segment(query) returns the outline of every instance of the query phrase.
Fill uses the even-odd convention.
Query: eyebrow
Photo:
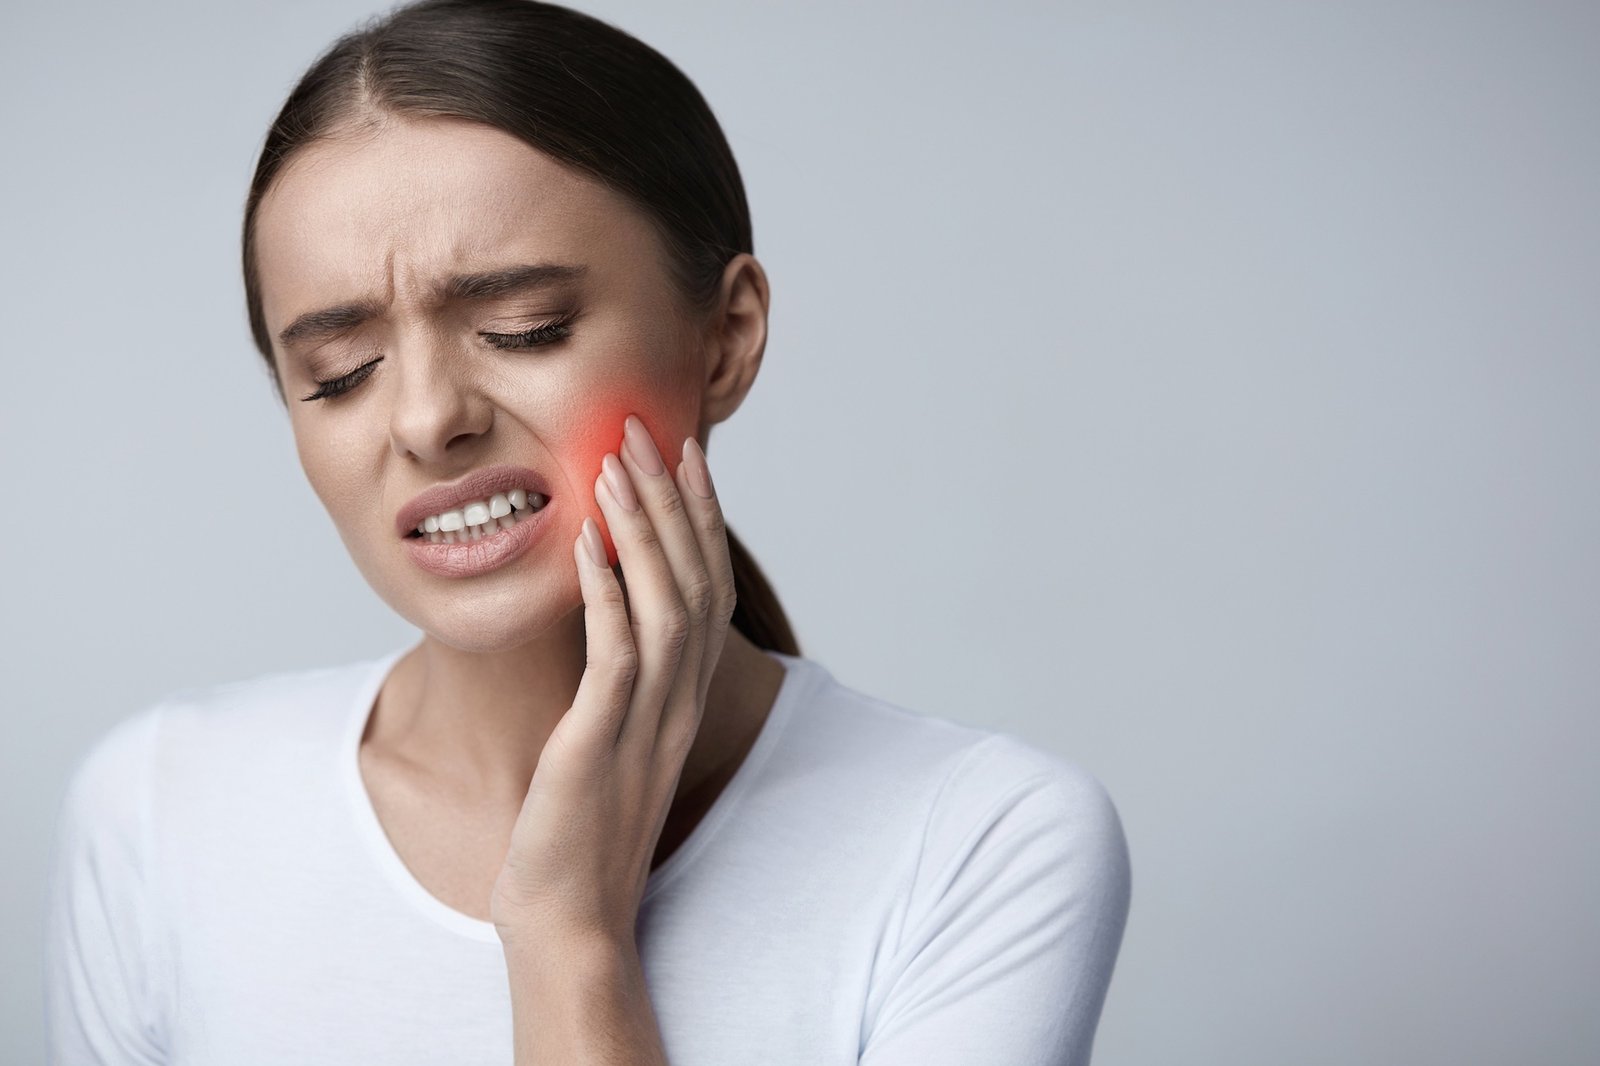
[[[515,265],[483,272],[450,276],[435,285],[433,291],[435,299],[464,301],[490,298],[580,279],[588,273],[588,266],[554,263]],[[321,339],[345,332],[382,313],[382,305],[374,299],[365,299],[301,314],[278,334],[279,343],[284,347],[314,339]]]

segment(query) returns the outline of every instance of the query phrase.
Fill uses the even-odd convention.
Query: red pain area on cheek
[[[661,404],[637,396],[623,398],[607,397],[587,401],[586,428],[575,435],[571,445],[575,483],[581,495],[579,525],[584,514],[595,519],[605,546],[608,564],[614,566],[620,561],[617,549],[597,495],[603,471],[603,458],[608,453],[615,453],[621,461],[625,438],[625,421],[630,414],[638,416],[654,439],[670,477],[677,466],[676,451],[663,446],[662,429],[673,424],[675,420],[659,409]]]

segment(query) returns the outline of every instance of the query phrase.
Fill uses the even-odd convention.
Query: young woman
[[[76,768],[59,821],[48,928],[47,1007],[52,1060],[63,1063],[841,1064],[1035,1066],[1087,1062],[1126,920],[1131,875],[1115,806],[1088,771],[1015,738],[920,714],[849,689],[801,652],[775,596],[725,522],[700,445],[753,386],[765,346],[769,297],[735,160],[704,99],[671,62],[622,31],[566,8],[523,0],[426,0],[397,10],[336,42],[299,81],[269,132],[245,208],[243,262],[250,326],[291,422],[300,463],[362,575],[422,636],[375,659],[175,692],[116,726]]]

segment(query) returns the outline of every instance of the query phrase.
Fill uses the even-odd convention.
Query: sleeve
[[[158,706],[117,723],[88,751],[75,768],[58,809],[47,882],[44,964],[47,1063],[74,1066],[98,1064],[153,1066],[167,1062],[155,1013],[148,851],[148,772],[152,742],[159,715]]]
[[[930,814],[898,943],[872,982],[859,1063],[863,1066],[1087,1066],[1125,925],[1131,896],[1131,867],[1120,818],[1101,782],[1074,764],[1000,733],[961,764],[947,781]]]

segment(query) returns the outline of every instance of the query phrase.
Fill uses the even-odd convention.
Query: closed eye
[[[308,396],[302,397],[302,401],[318,400],[338,395],[349,390],[370,374],[372,369],[384,358],[380,356],[348,373],[337,378],[325,381],[317,381],[318,389]]]
[[[575,316],[570,313],[550,322],[526,331],[515,333],[498,333],[480,332],[482,336],[497,348],[512,349],[538,347],[570,336],[571,330],[569,324]]]
[[[511,333],[479,332],[494,347],[504,350],[527,349],[547,345],[569,337],[572,332],[569,324],[576,316],[571,313],[526,331]],[[318,389],[301,400],[308,401],[329,398],[348,391],[361,382],[383,358],[381,356],[342,376],[325,381],[316,381]]]

